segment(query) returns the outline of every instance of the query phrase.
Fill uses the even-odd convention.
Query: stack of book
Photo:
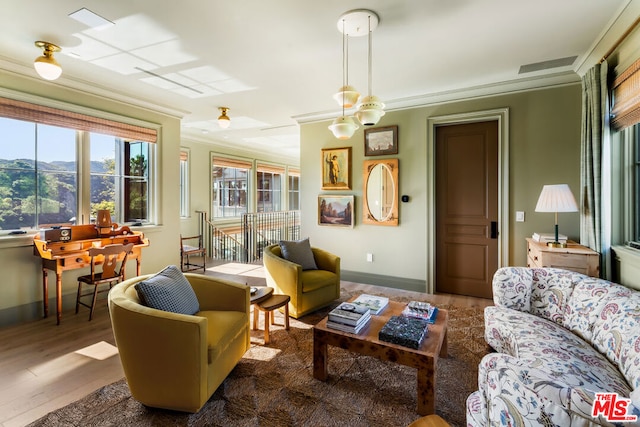
[[[405,308],[402,313],[403,316],[408,317],[417,318],[425,320],[429,323],[433,324],[436,320],[438,312],[438,308],[434,306],[427,302],[411,301]]]
[[[366,307],[350,303],[342,303],[328,314],[327,327],[356,334],[366,327],[371,319],[371,315],[370,310]]]
[[[365,294],[361,294],[353,301],[350,303],[360,306],[368,308],[373,315],[379,315],[387,306],[390,300],[386,297],[376,296]]]
[[[533,233],[532,238],[533,240],[537,242],[544,243],[555,242],[555,233]],[[561,243],[567,243],[568,237],[565,235],[559,234],[558,237],[558,242]]]

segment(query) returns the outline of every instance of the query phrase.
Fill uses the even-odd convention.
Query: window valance
[[[157,143],[157,130],[87,115],[12,99],[0,97],[0,116],[15,119],[55,126],[110,135],[128,140],[141,141],[152,143]]]

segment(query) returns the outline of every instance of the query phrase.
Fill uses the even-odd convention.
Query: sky
[[[0,159],[12,160],[19,159],[33,159],[35,155],[35,131],[36,127],[34,123],[4,118],[0,118],[0,128],[2,132],[0,139]],[[75,130],[45,125],[38,125],[38,159],[45,162],[58,161],[75,161]],[[106,135],[92,133],[91,154],[91,160],[101,160],[114,157],[115,147],[115,137]]]

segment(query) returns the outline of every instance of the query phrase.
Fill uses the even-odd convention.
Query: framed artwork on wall
[[[341,148],[332,148],[322,149],[321,169],[322,171],[322,190],[351,190],[351,147],[343,147]]]
[[[368,129],[364,129],[364,150],[365,156],[387,155],[398,154],[398,128],[397,124],[392,126]]]
[[[321,225],[354,228],[354,214],[353,210],[354,204],[354,195],[341,195],[337,196],[329,195],[318,195],[318,224]]]

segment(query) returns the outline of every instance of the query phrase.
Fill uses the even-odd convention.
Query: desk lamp
[[[578,207],[576,201],[568,185],[566,184],[557,184],[555,185],[544,185],[539,197],[535,210],[537,212],[555,212],[555,241],[546,243],[550,247],[566,247],[566,243],[559,243],[558,222],[558,212],[578,212]]]

